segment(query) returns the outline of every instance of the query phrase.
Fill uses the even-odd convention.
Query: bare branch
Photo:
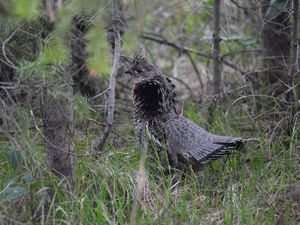
[[[196,55],[210,59],[214,59],[212,55],[203,53],[191,48],[183,46],[181,46],[169,41],[164,37],[160,35],[151,33],[143,33],[139,36],[143,39],[153,41],[157,43],[169,46],[177,50],[179,54],[185,54],[189,53],[196,54]],[[245,72],[240,69],[236,66],[221,58],[220,57],[220,62],[229,67],[237,71],[242,75],[248,74]]]
[[[4,57],[6,61],[0,60],[12,68],[16,70],[18,70],[18,68],[8,57],[6,53],[6,46],[7,44],[19,30],[24,24],[23,22],[21,25],[14,30],[11,34],[2,44],[2,49],[3,57]]]
[[[131,140],[129,140],[125,138],[121,135],[116,132],[117,131],[112,130],[110,131],[121,139],[127,142],[135,142]],[[106,125],[95,120],[91,118],[87,118],[87,120],[92,122],[103,127],[106,127]]]
[[[187,55],[193,67],[196,74],[197,74],[197,78],[198,78],[200,85],[202,91],[204,88],[203,82],[201,78],[201,75],[196,64],[193,59],[190,53],[187,53]]]
[[[121,45],[120,26],[124,26],[122,25],[124,24],[120,25],[119,16],[119,9],[118,0],[113,0],[112,9],[113,24],[112,22],[114,33],[114,57],[112,69],[110,74],[109,87],[108,108],[107,120],[105,128],[102,136],[98,142],[94,144],[94,149],[95,147],[96,151],[101,151],[111,131],[114,120],[115,102],[115,86],[117,73],[119,68],[121,51]]]

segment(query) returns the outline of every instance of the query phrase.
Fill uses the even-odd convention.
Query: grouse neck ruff
[[[171,112],[173,109],[173,103],[167,99],[169,93],[165,91],[167,88],[165,83],[158,78],[155,77],[148,80],[143,80],[135,85],[133,92],[134,92],[134,103],[138,112],[135,112],[139,115],[139,119],[147,121],[152,119],[160,115]]]

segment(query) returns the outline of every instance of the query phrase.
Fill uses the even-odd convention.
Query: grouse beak
[[[125,70],[125,74],[127,74],[134,75],[133,71],[130,69],[126,71]]]
[[[131,69],[127,70],[124,72],[129,74],[132,75],[133,75],[133,73]]]

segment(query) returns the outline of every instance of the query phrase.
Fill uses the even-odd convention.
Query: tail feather
[[[214,150],[199,161],[202,164],[208,163],[214,160],[216,160],[226,155],[234,154],[235,153],[243,148],[243,146],[244,146],[242,141],[235,141],[237,142],[229,143],[214,143],[218,145],[218,147]]]
[[[199,161],[201,164],[205,164],[211,162],[212,160],[216,160],[226,155],[233,154],[237,152],[242,150],[244,147],[244,142],[248,142],[252,141],[257,142],[261,141],[257,138],[251,138],[247,139],[241,138],[234,138],[230,140],[232,141],[226,142],[215,142],[215,144],[222,145],[218,148],[217,148],[202,159]]]

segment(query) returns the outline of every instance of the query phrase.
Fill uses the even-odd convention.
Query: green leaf
[[[240,39],[240,43],[245,46],[250,45],[252,45],[256,43],[256,40],[252,38],[246,38],[241,40]]]
[[[221,37],[222,42],[237,42],[237,43],[245,46],[247,45],[251,45],[256,43],[256,40],[252,38],[247,38],[236,36],[230,36],[228,37],[224,36],[226,37]]]
[[[14,187],[7,187],[4,191],[4,196],[2,197],[1,198],[2,201],[9,201],[14,200],[19,198],[28,191],[27,190],[24,186],[16,186]]]
[[[12,6],[13,12],[17,17],[20,20],[33,20],[37,18],[40,14],[40,5],[42,1],[38,0],[12,0]]]
[[[34,177],[29,173],[27,173],[23,175],[22,178],[24,181],[30,183],[34,181]]]
[[[5,157],[8,162],[15,168],[19,167],[22,163],[23,162],[23,158],[19,150],[16,149],[12,146],[7,146],[5,150]]]
[[[289,5],[290,1],[291,0],[275,0],[269,7],[265,15],[265,18],[268,19],[268,20],[273,18],[277,16]]]

